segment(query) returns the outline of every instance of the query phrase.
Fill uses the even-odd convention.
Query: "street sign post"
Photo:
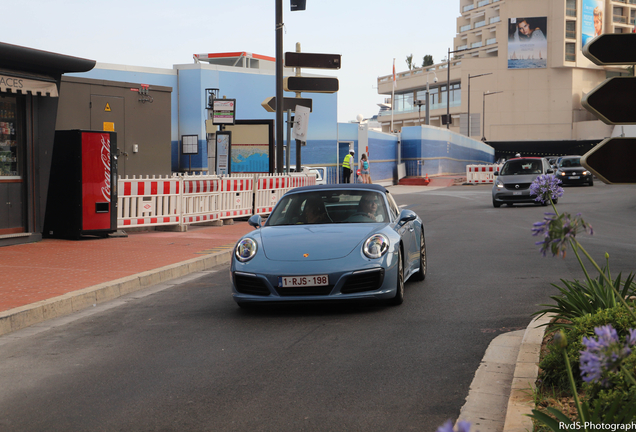
[[[285,78],[283,87],[285,91],[296,92],[327,93],[336,93],[339,89],[339,83],[337,78],[327,77],[314,77],[292,76]]]
[[[593,113],[606,124],[636,124],[636,110],[634,110],[634,102],[636,99],[636,77],[613,77],[606,80],[595,88],[589,93],[583,97],[581,103],[587,110]]]
[[[634,168],[634,162],[636,159],[636,138],[618,137],[605,139],[581,158],[581,163],[591,171],[595,175],[604,182],[609,184],[618,183],[622,184],[629,183],[636,184],[636,171]]]
[[[341,55],[337,54],[307,53],[299,52],[285,52],[285,66],[288,67],[314,68],[325,69],[340,69],[341,65]]]
[[[636,64],[636,33],[620,33],[616,34],[603,34],[598,36],[593,39],[583,47],[583,52],[585,56],[594,63],[598,65],[617,65]]]
[[[605,123],[610,125],[623,124],[636,124],[636,111],[633,107],[633,102],[636,95],[636,77],[621,77],[608,78],[584,97],[581,102],[586,109],[594,114]],[[636,155],[636,138],[617,137],[605,139],[581,158],[581,164],[589,170],[605,183],[636,183],[636,171],[633,167],[633,162]],[[636,33],[623,33],[619,34],[604,34],[596,37],[584,46],[583,53],[589,60],[598,65],[619,65],[636,64]]]
[[[283,101],[283,110],[285,111],[289,110],[294,111],[296,106],[302,106],[308,108],[311,113],[313,105],[313,100],[308,98],[297,98],[285,97]],[[276,97],[270,97],[263,101],[261,105],[269,112],[276,112]]]

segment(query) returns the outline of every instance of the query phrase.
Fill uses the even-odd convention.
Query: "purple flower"
[[[592,226],[585,222],[579,213],[574,218],[568,213],[557,215],[553,213],[545,213],[543,221],[534,223],[532,228],[533,236],[540,236],[544,239],[534,244],[541,246],[541,252],[545,257],[549,249],[552,252],[553,256],[558,255],[565,257],[568,245],[570,240],[574,240],[577,232],[586,232],[593,234]]]
[[[453,424],[451,420],[447,420],[443,425],[438,428],[436,432],[455,432],[454,429],[453,428]],[[470,432],[470,423],[465,421],[459,421],[457,425],[457,430],[456,432]]]
[[[534,200],[546,204],[552,202],[563,195],[564,189],[558,185],[560,185],[562,181],[553,175],[545,174],[547,175],[539,175],[532,183],[530,187],[530,194],[537,197]]]
[[[620,367],[622,360],[631,354],[631,346],[636,345],[636,329],[631,329],[625,343],[620,343],[616,330],[610,325],[595,328],[596,338],[583,337],[582,342],[586,349],[581,351],[580,366],[582,379],[587,382],[599,382],[604,386],[608,386],[609,382],[606,373],[616,371]]]

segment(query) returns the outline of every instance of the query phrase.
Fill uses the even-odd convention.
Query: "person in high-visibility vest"
[[[355,152],[352,148],[347,155],[344,158],[342,166],[343,166],[343,177],[342,182],[345,183],[350,183],[351,171],[352,166],[353,162],[353,156]]]

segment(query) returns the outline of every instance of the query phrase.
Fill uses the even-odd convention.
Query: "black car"
[[[564,156],[559,160],[555,176],[560,179],[563,184],[586,184],[593,187],[593,174],[580,164],[581,156]]]

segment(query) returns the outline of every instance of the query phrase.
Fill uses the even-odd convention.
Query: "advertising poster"
[[[604,0],[582,0],[582,19],[581,24],[582,46],[586,45],[591,39],[603,33]]]
[[[509,18],[508,43],[508,69],[547,68],[547,17],[519,17],[519,18]]]

